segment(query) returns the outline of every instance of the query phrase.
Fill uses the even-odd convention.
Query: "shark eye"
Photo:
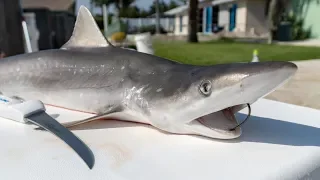
[[[211,94],[212,90],[212,86],[210,81],[206,80],[207,81],[203,81],[201,84],[199,89],[202,94],[206,96],[209,96]]]

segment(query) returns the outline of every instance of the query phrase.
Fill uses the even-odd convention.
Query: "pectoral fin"
[[[123,111],[124,108],[121,106],[114,106],[100,114],[84,119],[70,122],[65,123],[61,123],[64,127],[68,128],[79,125],[93,121],[98,120],[104,119],[105,118],[109,116],[113,113],[115,113]],[[39,127],[40,128],[35,128],[38,130],[43,130],[43,129]]]
[[[106,114],[104,115],[99,115],[84,119],[76,121],[66,123],[62,123],[63,126],[67,128],[73,127],[79,125],[93,121],[101,119],[103,119],[110,114]]]

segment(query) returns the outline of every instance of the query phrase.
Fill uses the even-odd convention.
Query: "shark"
[[[49,106],[54,106],[71,110],[91,113],[92,117],[85,119],[76,119],[63,125],[68,128],[92,121],[106,119],[111,119],[148,124],[163,132],[178,134],[196,135],[216,139],[233,139],[239,137],[242,133],[238,120],[234,118],[234,114],[254,103],[288,81],[297,72],[297,67],[294,63],[278,61],[247,63],[231,63],[211,65],[195,65],[182,63],[157,56],[115,46],[102,34],[89,10],[82,5],[78,12],[72,35],[68,41],[59,49],[51,49],[1,58],[0,65],[0,90],[3,95],[25,100],[40,100]]]

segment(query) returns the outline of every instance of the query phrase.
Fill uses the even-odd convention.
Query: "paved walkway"
[[[297,105],[309,107],[320,110],[320,58],[319,60],[299,61],[293,62],[298,65],[298,70],[296,74],[284,85],[272,93],[265,97],[266,99],[270,99]]]
[[[298,41],[282,42],[276,42],[277,44],[288,45],[303,46],[313,46],[320,47],[320,39],[310,39],[306,40]]]

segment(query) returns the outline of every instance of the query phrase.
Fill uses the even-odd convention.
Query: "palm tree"
[[[91,7],[93,5],[97,7],[100,7],[101,8],[101,12],[103,15],[102,8],[103,10],[102,6],[105,5],[106,5],[107,9],[109,9],[107,8],[115,2],[112,0],[90,0]]]
[[[187,4],[188,0],[180,0],[178,1],[185,5]]]
[[[198,14],[198,0],[189,0],[188,17],[189,17],[188,30],[188,42],[190,42],[194,43],[198,42],[197,31],[198,22],[197,18]]]
[[[102,4],[103,5],[105,4],[108,8],[110,5],[114,5],[116,7],[118,14],[117,18],[119,18],[120,14],[120,11],[125,9],[129,7],[131,4],[135,2],[135,0],[91,0],[91,4],[92,3],[96,6],[98,6],[102,8]]]

